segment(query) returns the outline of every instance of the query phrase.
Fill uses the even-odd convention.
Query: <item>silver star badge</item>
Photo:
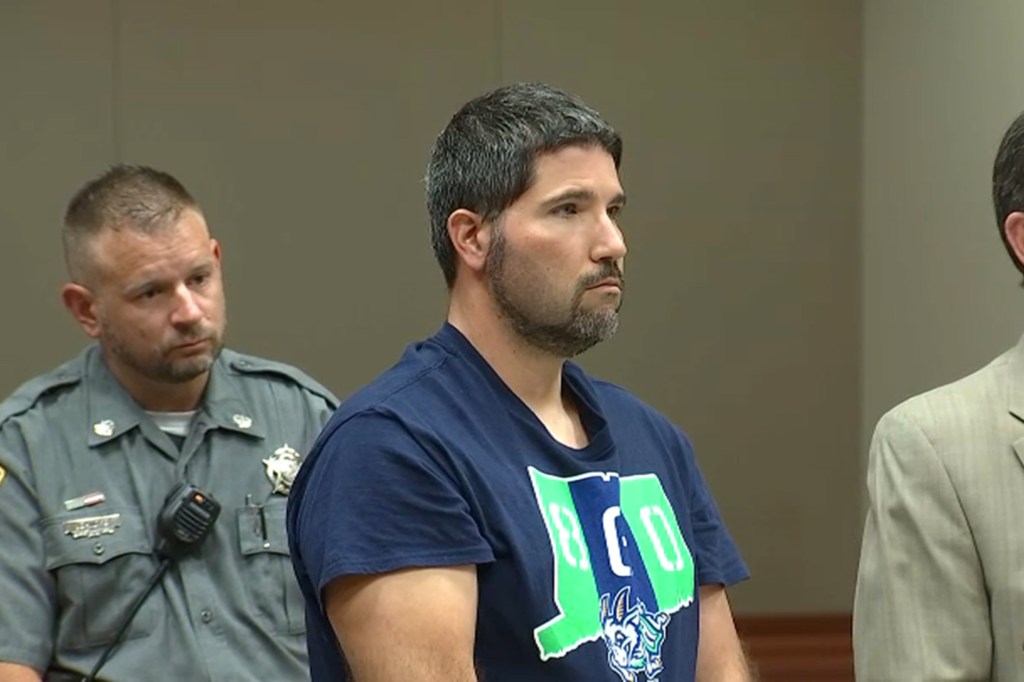
[[[93,430],[96,435],[103,437],[109,437],[113,435],[115,427],[115,423],[111,420],[107,419],[96,423],[93,426]]]
[[[232,419],[238,428],[243,429],[249,429],[252,425],[252,418],[246,415],[238,414],[234,414]]]
[[[262,460],[266,468],[266,474],[273,485],[273,493],[288,494],[301,464],[301,455],[295,450],[286,444],[274,451],[273,456]]]

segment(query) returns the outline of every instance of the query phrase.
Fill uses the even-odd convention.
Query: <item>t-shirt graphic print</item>
[[[528,468],[537,503],[549,536],[554,563],[554,601],[560,614],[535,628],[534,637],[542,660],[561,657],[585,643],[603,640],[608,650],[608,664],[624,682],[655,681],[664,670],[660,651],[671,614],[694,603],[695,575],[692,557],[660,480],[653,474],[622,476],[614,472],[594,472],[566,478],[549,475],[533,467]]]

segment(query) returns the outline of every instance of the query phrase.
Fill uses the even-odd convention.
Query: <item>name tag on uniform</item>
[[[121,524],[121,513],[114,513],[98,516],[86,517],[65,521],[63,525],[64,533],[74,539],[99,537],[101,535],[107,535],[114,534]]]

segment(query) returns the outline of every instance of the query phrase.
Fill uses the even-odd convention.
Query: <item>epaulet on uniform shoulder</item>
[[[60,367],[53,371],[34,378],[24,383],[0,404],[0,426],[8,420],[29,410],[46,394],[58,388],[79,383],[81,379],[81,372],[70,367],[70,363]]]
[[[311,392],[325,399],[331,408],[335,409],[340,403],[338,399],[330,390],[301,370],[288,364],[254,356],[237,353],[232,353],[228,360],[231,368],[244,374],[271,374],[286,377]]]

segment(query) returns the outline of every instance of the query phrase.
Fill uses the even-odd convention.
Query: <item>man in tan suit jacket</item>
[[[893,409],[879,421],[871,446],[868,476],[870,503],[859,567],[854,610],[854,651],[858,682],[1024,681],[1024,339],[1016,346],[980,370],[956,382],[914,397]],[[993,196],[1002,240],[1018,269],[1024,272],[1024,113],[1009,128],[998,151],[993,174]]]

